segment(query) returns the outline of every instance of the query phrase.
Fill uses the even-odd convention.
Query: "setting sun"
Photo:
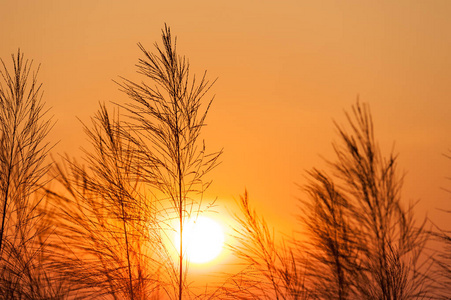
[[[184,227],[183,237],[184,241],[183,243],[185,250],[183,251],[185,254],[187,259],[192,263],[196,263],[200,264],[209,262],[218,256],[222,250],[224,242],[224,233],[221,225],[217,222],[209,218],[202,216],[200,216],[195,219],[190,219]],[[180,242],[180,237],[177,232],[174,237],[176,247],[179,248]]]

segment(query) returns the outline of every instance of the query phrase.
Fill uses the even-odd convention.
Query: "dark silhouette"
[[[436,276],[433,276],[437,283],[436,292],[437,299],[449,299],[451,294],[451,231],[448,229],[443,229],[435,225],[435,230],[430,232],[434,238],[438,243],[438,247],[440,250],[433,257],[435,265]],[[443,154],[446,158],[451,160],[451,149],[447,154]],[[448,187],[443,189],[451,195],[451,191]],[[448,214],[451,214],[451,211],[448,209],[443,211]]]
[[[212,85],[204,74],[199,78],[191,76],[187,59],[177,54],[176,39],[172,38],[169,26],[162,29],[162,43],[153,54],[138,44],[144,56],[136,66],[144,81],[138,83],[122,78],[118,88],[130,98],[130,103],[116,104],[111,110],[103,103],[89,124],[82,124],[90,142],[80,161],[66,156],[51,168],[46,159],[51,146],[44,141],[53,124],[42,101],[41,87],[29,61],[19,52],[13,56],[13,71],[9,72],[3,60],[0,78],[0,299],[191,299],[381,299],[385,300],[416,299],[448,299],[451,286],[451,233],[439,228],[434,232],[425,229],[425,221],[417,223],[414,213],[414,205],[401,200],[402,176],[398,175],[396,154],[382,155],[374,136],[371,114],[367,105],[357,102],[346,115],[347,126],[337,125],[338,142],[332,144],[337,158],[328,162],[328,170],[311,169],[307,174],[304,197],[300,197],[297,230],[293,236],[279,238],[268,223],[251,206],[247,192],[239,199],[240,210],[234,216],[238,223],[234,236],[236,244],[228,245],[244,266],[239,273],[219,277],[220,283],[215,287],[206,287],[204,292],[193,292],[187,279],[189,263],[186,259],[186,245],[183,236],[185,222],[202,214],[202,197],[211,182],[204,177],[217,165],[221,152],[208,153],[200,135],[213,98],[204,101]],[[444,246],[432,259],[425,249],[431,234]],[[44,176],[49,169],[56,182],[46,180]],[[175,246],[172,239],[176,232],[180,237],[180,245]]]
[[[348,299],[358,297],[366,299],[413,299],[424,298],[430,295],[428,278],[425,273],[431,264],[424,251],[428,235],[423,223],[416,225],[412,205],[405,206],[400,197],[402,179],[396,172],[396,155],[390,154],[387,159],[383,157],[374,138],[372,118],[368,106],[357,102],[352,109],[352,114],[346,113],[350,131],[336,124],[340,141],[333,144],[337,159],[329,162],[332,178],[322,171],[314,170],[310,174],[310,183],[306,186],[310,197],[302,201],[304,215],[299,217],[309,233],[309,242],[311,246],[311,262],[319,272],[311,272],[317,283],[322,287],[319,291],[319,298],[338,299]]]
[[[396,155],[390,154],[388,158],[383,157],[374,139],[372,119],[368,107],[357,102],[353,107],[352,114],[346,114],[350,129],[337,125],[340,142],[333,144],[337,159],[329,162],[331,169],[330,176],[327,172],[314,169],[308,173],[309,181],[305,187],[308,196],[300,201],[301,207],[300,220],[302,239],[290,239],[283,241],[290,246],[277,246],[265,222],[249,209],[247,195],[241,200],[242,212],[237,218],[243,228],[238,231],[239,246],[233,248],[237,256],[245,261],[254,271],[250,278],[264,277],[255,284],[247,276],[245,282],[249,282],[252,296],[280,299],[299,299],[303,298],[324,299],[424,299],[432,297],[430,272],[431,261],[424,251],[429,235],[423,224],[416,225],[412,205],[405,207],[400,198],[402,179],[396,173]]]
[[[52,217],[57,226],[52,244],[55,254],[52,258],[52,267],[62,280],[69,282],[73,290],[72,298],[97,298],[108,294],[116,299],[141,299],[155,297],[161,285],[158,276],[159,270],[165,266],[157,259],[164,247],[158,239],[158,230],[152,207],[153,199],[146,194],[146,190],[139,181],[140,174],[131,170],[132,161],[136,158],[129,144],[122,139],[119,117],[115,114],[112,118],[103,104],[93,120],[91,128],[85,127],[85,131],[92,144],[92,151],[85,151],[86,166],[66,157],[65,165],[56,165],[55,172],[58,180],[64,188],[64,192],[49,191],[49,196],[56,207]]]
[[[170,219],[175,217],[178,221],[178,230],[180,238],[177,284],[178,288],[178,298],[181,300],[185,286],[184,279],[185,275],[183,262],[184,258],[183,225],[189,218],[194,217],[199,213],[203,192],[210,186],[210,181],[204,182],[205,174],[215,167],[221,152],[207,154],[204,142],[200,143],[199,138],[200,133],[205,123],[205,119],[213,99],[209,100],[202,111],[203,98],[212,86],[206,78],[206,73],[199,79],[190,76],[189,62],[183,57],[178,55],[176,51],[176,40],[173,41],[169,27],[165,26],[162,36],[163,48],[156,45],[157,54],[147,52],[141,44],[138,45],[145,55],[145,59],[141,59],[138,66],[139,73],[154,81],[155,87],[150,86],[145,83],[137,84],[127,80],[120,84],[121,88],[134,102],[126,106],[131,120],[136,121],[127,123],[130,129],[124,133],[124,137],[134,145],[138,157],[133,167],[137,170],[143,170],[142,181],[153,188],[164,196],[162,197],[170,202],[163,205],[163,212]]]
[[[122,299],[144,299],[165,297],[181,299],[189,294],[186,278],[188,262],[184,258],[183,226],[187,219],[199,215],[203,193],[211,182],[204,181],[205,175],[214,167],[221,152],[207,154],[204,142],[198,140],[212,99],[203,105],[203,99],[211,86],[204,75],[199,81],[189,76],[189,65],[186,59],[178,55],[168,26],[162,31],[163,47],[156,45],[156,54],[148,53],[140,43],[139,46],[145,56],[138,64],[138,71],[149,82],[135,83],[125,79],[119,85],[121,90],[128,95],[132,102],[117,108],[125,110],[126,121],[119,121],[119,112],[111,117],[104,105],[93,120],[91,127],[85,126],[85,130],[92,143],[92,151],[85,151],[86,166],[69,159],[64,160],[66,167],[59,165],[57,169],[59,180],[65,188],[65,193],[50,192],[58,208],[55,219],[58,223],[58,237],[65,243],[55,241],[55,249],[63,255],[53,263],[62,277],[70,273],[70,278],[65,278],[77,286],[77,296],[95,298],[102,294]],[[171,253],[173,232],[179,232],[181,242],[176,262]],[[163,243],[166,238],[170,243]]]
[[[327,299],[348,299],[354,286],[355,274],[357,263],[358,240],[356,240],[354,224],[351,220],[350,204],[346,198],[342,196],[335,186],[332,179],[320,171],[313,169],[309,174],[311,179],[307,187],[309,198],[301,202],[303,214],[299,214],[299,219],[307,231],[308,241],[302,245],[310,258],[313,267],[309,272],[315,283],[317,297]]]
[[[245,267],[240,273],[230,276],[221,289],[222,294],[217,297],[227,299],[232,295],[232,299],[310,299],[309,279],[306,275],[306,268],[308,261],[301,248],[297,249],[295,240],[290,239],[277,243],[274,232],[269,227],[265,220],[261,217],[250,207],[248,195],[246,191],[239,201],[240,213],[235,214],[235,219],[239,222],[239,227],[235,229],[235,239],[238,244],[229,246],[234,254],[245,263]]]
[[[52,285],[49,275],[43,268],[45,257],[45,241],[49,229],[43,218],[41,211],[42,199],[38,192],[44,183],[43,177],[49,167],[45,159],[50,147],[45,138],[51,127],[52,123],[41,100],[42,96],[41,84],[36,80],[39,69],[33,70],[31,61],[24,60],[24,56],[19,50],[16,56],[12,55],[13,69],[10,73],[2,59],[0,73],[0,214],[1,218],[0,239],[0,294],[2,299],[38,299],[59,298],[58,288]]]

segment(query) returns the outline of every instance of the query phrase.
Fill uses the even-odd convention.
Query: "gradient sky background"
[[[438,224],[451,230],[450,217],[437,209],[450,209],[451,195],[442,189],[451,187],[451,161],[443,156],[451,147],[451,1],[210,1],[26,1],[0,0],[0,57],[11,67],[10,55],[20,47],[27,57],[42,65],[39,80],[44,83],[44,99],[51,108],[57,122],[49,138],[54,141],[61,140],[53,152],[79,156],[78,148],[87,143],[78,119],[87,122],[95,112],[99,101],[125,101],[112,80],[120,76],[137,79],[134,66],[141,54],[135,43],[141,42],[148,50],[153,51],[153,43],[161,40],[161,29],[166,21],[178,39],[178,50],[190,59],[192,70],[199,74],[207,68],[210,79],[219,78],[213,89],[216,97],[203,135],[210,150],[225,149],[221,165],[210,174],[214,181],[208,197],[218,196],[221,205],[228,205],[247,189],[254,204],[277,228],[285,230],[292,228],[297,204],[296,198],[303,196],[297,185],[304,183],[305,170],[325,166],[320,155],[333,160],[331,143],[336,137],[332,119],[344,124],[343,110],[348,110],[358,97],[371,105],[376,135],[383,153],[388,154],[393,146],[399,154],[399,169],[406,174],[403,195],[406,201],[420,200],[418,211],[421,216],[425,211]]]

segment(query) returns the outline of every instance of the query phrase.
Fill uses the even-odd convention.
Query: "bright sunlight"
[[[217,222],[209,218],[202,216],[200,216],[195,219],[190,219],[184,227],[183,238],[183,242],[184,252],[188,261],[200,264],[209,262],[218,256],[223,248],[224,240],[224,233],[221,225]],[[174,237],[175,244],[178,250],[180,243],[180,236],[177,232]]]

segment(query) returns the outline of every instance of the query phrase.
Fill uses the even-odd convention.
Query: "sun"
[[[183,231],[183,250],[185,257],[189,262],[194,263],[201,264],[209,262],[218,256],[222,250],[224,242],[224,232],[221,225],[217,222],[210,218],[202,216],[198,216],[197,218],[188,220],[185,224]],[[180,243],[180,233],[175,233],[174,240],[177,249],[179,249]]]

